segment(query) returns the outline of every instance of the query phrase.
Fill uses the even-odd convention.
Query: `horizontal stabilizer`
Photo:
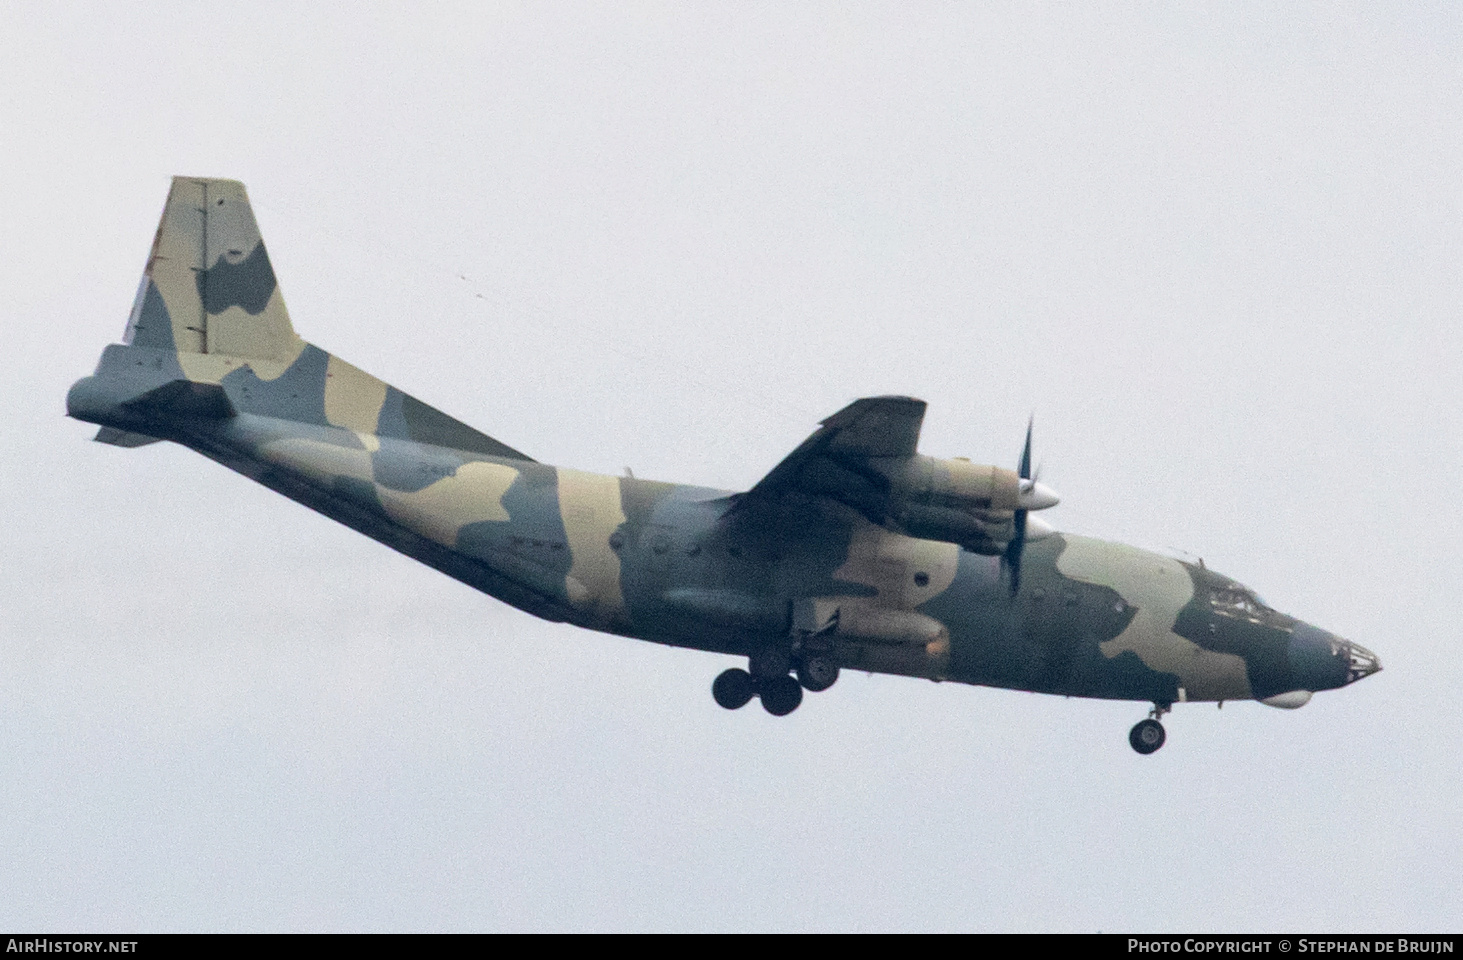
[[[180,380],[175,380],[127,402],[126,406],[143,413],[164,414],[176,417],[186,417],[210,419],[224,419],[235,415],[235,410],[221,385]]]
[[[135,448],[158,442],[159,438],[111,427],[102,427],[94,438],[95,441],[126,448]]]

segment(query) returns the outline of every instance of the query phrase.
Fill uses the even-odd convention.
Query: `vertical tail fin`
[[[177,351],[183,354],[215,354],[291,363],[304,347],[304,342],[295,334],[242,182],[228,180],[175,177],[127,328],[124,343]]]
[[[245,413],[527,462],[532,459],[299,338],[293,329],[243,184],[230,180],[175,177],[121,346],[107,347],[94,375],[77,382],[67,396],[68,414],[105,427],[96,439],[119,446],[138,446],[160,436],[188,443],[188,430]]]

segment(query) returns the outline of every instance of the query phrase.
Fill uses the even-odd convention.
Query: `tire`
[[[746,671],[736,668],[732,668],[725,671],[716,677],[712,685],[713,697],[718,705],[729,710],[734,710],[746,705],[755,694],[755,685],[751,676]]]
[[[798,664],[796,671],[797,678],[801,686],[809,692],[820,692],[828,689],[835,684],[839,676],[839,668],[825,657],[809,657]]]
[[[794,711],[801,703],[803,696],[803,688],[792,676],[785,675],[762,682],[760,693],[763,707],[769,713],[775,716],[784,716]]]
[[[1166,740],[1166,733],[1162,724],[1152,718],[1141,721],[1132,728],[1129,737],[1130,744],[1135,751],[1142,755],[1148,755],[1153,753],[1163,746]]]

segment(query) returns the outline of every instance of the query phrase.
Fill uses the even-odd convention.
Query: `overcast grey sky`
[[[1463,926],[1463,655],[1459,646],[1463,188],[1463,11],[1455,4],[510,4],[8,4],[0,14],[0,281],[7,294],[0,604],[0,927],[40,930],[1452,930]],[[1013,465],[1031,412],[1058,528],[1199,554],[1285,610],[1376,649],[1386,671],[1290,714],[1251,703],[1176,708],[1162,752],[1138,758],[1125,735],[1146,708],[854,674],[786,719],[716,708],[708,684],[731,661],[537,622],[175,446],[116,450],[63,416],[65,390],[120,335],[173,173],[245,180],[297,329],[306,338],[548,463],[745,489],[844,402],[889,391],[928,399],[924,451]]]

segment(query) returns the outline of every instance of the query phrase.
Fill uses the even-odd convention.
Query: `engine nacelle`
[[[974,464],[964,458],[942,459],[918,455],[901,461],[898,468],[891,472],[888,514],[891,524],[910,536],[956,543],[971,551],[989,555],[999,555],[1014,535],[1014,510],[1039,510],[1055,505],[1059,500],[1049,488],[1033,481],[1023,481],[1016,472],[995,466]],[[1028,536],[1050,530],[1043,524],[1029,524]]]

